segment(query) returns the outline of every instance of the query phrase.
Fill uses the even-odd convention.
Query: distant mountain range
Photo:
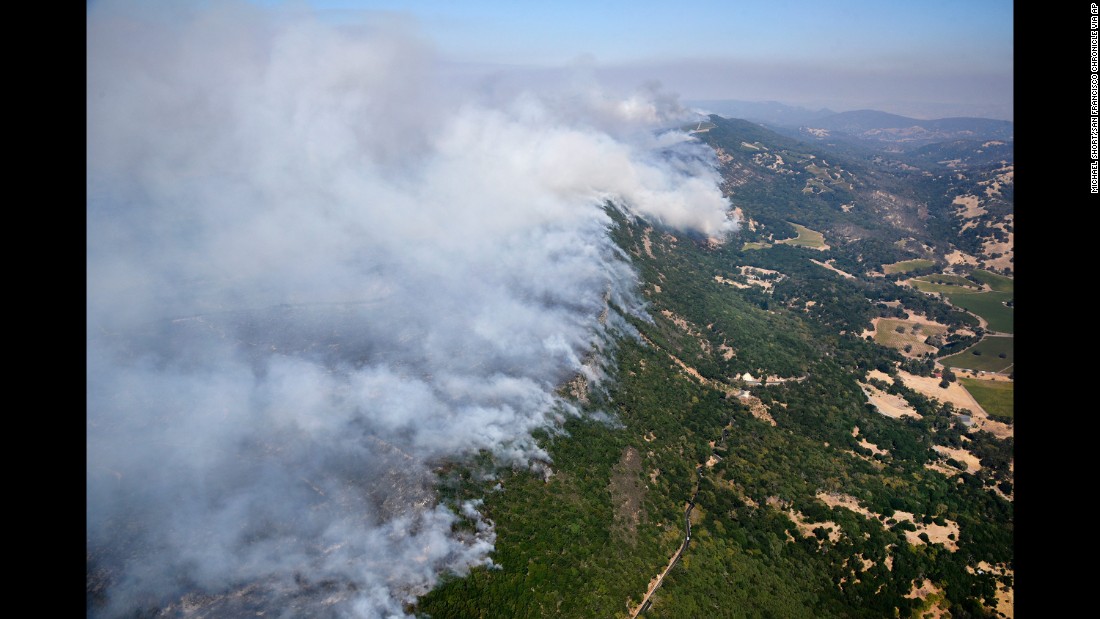
[[[965,140],[1012,142],[1014,130],[1012,121],[970,117],[958,117],[924,120],[873,110],[858,110],[837,113],[825,108],[814,110],[773,101],[755,102],[732,100],[704,100],[686,102],[690,105],[727,118],[740,118],[762,124],[782,134],[806,140],[858,145],[876,150],[910,150],[942,142]]]
[[[686,105],[728,118],[739,118],[769,125],[783,127],[795,127],[831,116],[836,115],[835,111],[825,108],[814,110],[802,107],[788,105],[774,101],[708,100],[685,100]]]
[[[1009,141],[1013,139],[1013,125],[1011,121],[964,117],[923,120],[906,117],[873,110],[859,110],[835,114],[801,124],[798,132],[804,136],[821,139],[840,134],[844,136],[889,143],[904,143],[909,146],[922,146],[938,142],[965,139]]]

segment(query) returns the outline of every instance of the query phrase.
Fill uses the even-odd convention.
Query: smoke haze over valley
[[[632,265],[610,238],[606,202],[671,227],[714,238],[734,229],[709,149],[674,128],[699,118],[653,87],[619,98],[580,78],[575,90],[554,96],[473,88],[441,89],[440,59],[414,25],[384,13],[355,26],[332,25],[301,12],[222,3],[194,6],[101,2],[87,9],[87,525],[90,614],[112,618],[147,608],[181,609],[199,598],[224,615],[260,607],[277,616],[398,616],[444,572],[488,563],[495,532],[470,501],[457,513],[437,501],[434,470],[485,449],[500,461],[547,472],[553,466],[530,434],[576,411],[555,392],[576,373],[598,382],[599,364],[585,360],[630,326],[609,305],[644,316]],[[474,521],[468,533],[453,532],[459,517]]]

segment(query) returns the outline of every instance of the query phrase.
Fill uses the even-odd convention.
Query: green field
[[[796,238],[777,241],[779,243],[811,248],[820,249],[826,246],[822,233],[807,228],[798,224],[791,223],[798,233]]]
[[[912,259],[891,264],[883,265],[883,272],[887,274],[904,273],[929,267],[935,265],[934,261],[923,259]]]
[[[960,353],[946,357],[940,360],[944,366],[949,367],[970,369],[979,371],[1002,372],[1011,367],[1013,363],[1013,337],[986,337],[974,346]],[[981,355],[975,355],[973,351],[979,351]],[[1005,354],[1004,358],[1000,358],[999,354]]]
[[[923,278],[912,279],[911,282],[915,288],[923,292],[930,293],[937,293],[946,294],[960,291],[960,286],[954,286],[927,281]]]
[[[1003,381],[994,381],[966,378],[959,378],[960,383],[966,388],[990,416],[1003,418],[1012,419],[1014,410],[1014,383]]]
[[[974,270],[970,276],[975,280],[981,282],[990,286],[993,291],[1002,292],[1013,292],[1014,288],[1014,279],[1008,277],[983,270]]]
[[[1014,309],[1004,306],[1004,302],[1013,298],[1013,293],[1007,292],[995,292],[973,293],[955,290],[945,294],[952,304],[965,309],[987,320],[989,329],[1001,333],[1013,333],[1014,327]]]
[[[768,243],[752,242],[747,242],[743,244],[742,250],[752,250],[765,249],[771,247],[772,245]]]
[[[953,282],[957,276],[939,275],[932,275],[911,280],[912,285],[923,292],[943,294],[953,305],[960,307],[980,316],[986,320],[990,330],[1002,333],[1013,333],[1014,325],[1014,310],[1004,305],[1004,302],[1013,298],[1012,291],[1003,291],[983,292],[957,285],[951,285],[945,282]],[[1008,287],[1011,288],[1011,279],[1002,277],[981,270],[981,273],[1008,281]],[[996,285],[1001,288],[1005,287],[1005,281],[997,281]]]
[[[950,286],[958,287],[961,286],[977,290],[979,287],[973,282],[961,276],[949,274],[934,274],[917,278],[917,281],[923,281]]]

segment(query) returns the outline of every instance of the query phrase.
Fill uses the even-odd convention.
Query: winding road
[[[652,582],[646,594],[641,603],[631,614],[631,619],[635,619],[651,606],[651,597],[661,585],[666,576],[678,562],[690,543],[691,537],[691,532],[690,515],[695,505],[695,500],[698,493],[699,481],[697,481],[694,494],[687,504],[684,517],[685,533],[685,538],[662,573]]]
[[[698,464],[696,468],[697,477],[692,496],[687,502],[684,514],[684,522],[685,538],[677,550],[673,555],[665,569],[652,581],[642,601],[630,614],[630,619],[635,619],[651,606],[653,594],[659,589],[668,573],[674,568],[690,544],[691,538],[691,524],[690,519],[691,513],[695,506],[703,474],[704,464]],[[728,435],[729,425],[733,422],[732,418],[723,431],[719,443],[724,444]]]

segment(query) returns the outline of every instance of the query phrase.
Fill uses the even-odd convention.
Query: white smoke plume
[[[444,571],[489,563],[494,534],[471,501],[461,513],[476,520],[476,534],[452,532],[459,515],[435,501],[433,466],[484,450],[523,467],[547,460],[530,435],[567,409],[554,394],[611,327],[598,320],[608,298],[623,308],[640,308],[633,269],[609,239],[605,199],[668,225],[718,237],[732,227],[708,153],[681,132],[657,130],[690,119],[667,97],[638,94],[622,102],[593,91],[556,99],[524,94],[499,102],[437,89],[439,60],[408,23],[384,15],[353,28],[327,25],[309,14],[222,3],[198,5],[99,2],[88,7],[87,516],[89,615],[112,617],[151,607],[171,612],[202,603],[209,612],[233,615],[259,604],[271,616],[397,616]]]

